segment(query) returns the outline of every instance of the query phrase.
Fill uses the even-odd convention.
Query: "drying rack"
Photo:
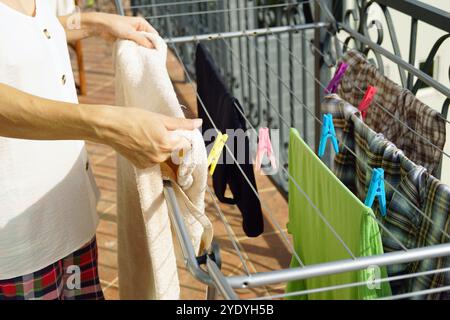
[[[427,247],[408,249],[397,239],[395,239],[404,250],[367,257],[356,257],[350,252],[350,259],[312,265],[304,265],[289,242],[289,237],[282,229],[274,218],[270,209],[260,198],[265,216],[276,226],[291,252],[299,261],[301,267],[262,272],[251,273],[246,267],[246,274],[226,276],[221,272],[221,258],[219,246],[214,240],[210,250],[197,257],[193,247],[170,181],[164,181],[164,195],[168,204],[170,218],[180,245],[186,267],[195,279],[207,285],[206,299],[217,299],[219,293],[224,299],[235,300],[239,299],[236,289],[253,288],[322,276],[360,270],[373,266],[384,266],[442,257],[450,257],[450,242],[443,244]],[[429,76],[346,25],[336,21],[321,0],[300,2],[288,1],[284,4],[271,6],[283,6],[314,2],[316,10],[322,9],[327,19],[317,19],[313,22],[266,28],[262,28],[174,37],[170,34],[165,40],[181,63],[188,82],[193,85],[194,81],[180,54],[177,44],[195,44],[202,41],[223,41],[225,47],[245,71],[245,65],[240,61],[238,56],[224,39],[270,36],[307,30],[318,30],[336,38],[336,29],[343,30],[355,39],[394,62],[450,99],[450,89],[433,79]],[[189,4],[215,2],[207,0],[197,0],[160,3],[153,1],[143,5],[124,7],[122,1],[115,0],[118,14],[125,15],[126,10],[153,7],[161,8]],[[364,281],[291,293],[259,297],[255,299],[277,299],[286,297],[366,285]],[[207,186],[207,191],[212,198],[218,216],[224,224],[237,255],[246,266],[238,245],[238,239],[233,238],[233,234],[228,231],[230,227],[224,217],[211,189]],[[450,272],[449,267],[417,273],[379,279],[373,281],[383,282]],[[150,19],[163,19],[178,18],[188,15],[193,16],[230,11],[220,9],[197,12],[168,14],[146,17]],[[387,297],[385,299],[399,299],[446,291],[450,291],[450,287],[441,287]],[[312,118],[321,125],[321,119],[292,91],[294,98]],[[325,85],[311,73],[307,69],[302,61],[294,53],[289,52],[300,66],[324,89]],[[271,107],[274,107],[266,93],[249,74],[249,78]],[[314,204],[310,202],[344,247],[348,249],[346,245]],[[327,58],[316,44],[311,43],[311,49],[320,54],[325,61]],[[248,125],[256,134],[256,129],[246,115],[238,108]],[[348,45],[336,39],[336,51],[342,53],[342,49],[337,44]],[[289,128],[290,123],[278,113],[281,122]],[[297,183],[293,181],[298,190],[308,199],[307,195]],[[201,99],[197,94],[199,105],[209,115]],[[228,152],[235,162],[237,162],[229,148],[225,146],[224,152]],[[251,185],[241,168],[237,166],[241,171],[245,180]],[[279,78],[280,85],[286,85],[283,79]],[[289,179],[293,180],[285,168],[283,168]],[[445,151],[440,150],[444,156],[450,157]],[[265,64],[271,69],[269,62],[265,59]],[[441,230],[449,239],[450,237],[445,231]],[[252,187],[253,191],[259,197],[258,192]],[[417,211],[424,215],[419,208],[415,207]],[[384,227],[378,220],[380,228]],[[210,117],[211,123],[216,126]]]

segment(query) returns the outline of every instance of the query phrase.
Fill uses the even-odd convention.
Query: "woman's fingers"
[[[167,140],[168,145],[169,145],[172,152],[174,151],[183,150],[187,151],[191,149],[192,148],[191,143],[189,140],[175,132],[169,132]]]
[[[138,31],[143,31],[156,34],[157,35],[159,34],[155,28],[145,19],[143,18],[139,18],[139,26]]]
[[[129,34],[128,39],[133,41],[137,43],[137,44],[146,48],[152,49],[156,47],[155,46],[151,39],[150,39],[141,33],[137,32],[133,32]]]
[[[162,119],[165,126],[167,130],[178,130],[176,129],[185,130],[193,130],[198,128],[201,127],[202,123],[203,123],[202,119],[189,119],[179,118],[163,117]]]
[[[157,50],[160,51],[161,51],[167,48],[165,41],[157,34],[151,33],[144,33],[143,35],[149,39]]]
[[[121,154],[130,160],[136,167],[141,168],[149,167],[153,164],[163,162],[172,156],[174,151],[182,150],[187,151],[192,148],[191,141],[175,130],[194,130],[202,125],[202,119],[195,119],[173,118],[150,112],[134,108],[117,108],[113,114],[112,123],[117,123],[118,129],[109,138],[108,143]]]

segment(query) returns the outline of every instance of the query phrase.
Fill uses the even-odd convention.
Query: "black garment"
[[[245,120],[236,108],[236,105],[242,109],[238,102],[228,91],[221,78],[218,70],[210,54],[202,44],[198,44],[196,54],[196,62],[197,92],[201,99],[198,100],[198,111],[199,117],[203,119],[203,132],[214,127],[211,123],[202,105],[202,101],[218,130],[222,133],[227,133],[227,129],[231,130],[242,129],[245,133],[246,129]],[[224,203],[237,205],[242,214],[243,220],[243,229],[247,236],[251,237],[255,237],[263,233],[264,225],[260,201],[244,177],[237,164],[234,162],[231,164],[222,164],[218,163],[213,175],[213,184],[214,190],[219,200]],[[237,155],[237,137],[230,136],[227,144],[234,153],[235,159],[239,159],[240,166],[256,190],[257,188],[254,175],[253,166],[250,161],[249,142],[248,137],[245,138],[245,161],[241,161],[242,154]],[[233,198],[228,198],[224,195],[228,184],[233,195]],[[223,160],[228,152],[224,147],[222,154]],[[211,141],[205,141],[206,145],[212,143]],[[230,154],[227,158],[231,159]]]

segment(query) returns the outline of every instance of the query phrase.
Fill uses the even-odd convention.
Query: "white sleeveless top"
[[[98,220],[96,210],[95,184],[89,176],[86,150],[83,141],[43,141],[15,139],[0,137],[0,279],[8,279],[37,271],[53,263],[78,249],[94,236]],[[76,92],[64,30],[46,0],[36,0],[36,16],[32,17],[23,14],[0,2],[0,82],[34,95],[50,99],[74,103],[78,103]]]

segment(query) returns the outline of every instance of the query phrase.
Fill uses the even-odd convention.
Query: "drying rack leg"
[[[226,299],[235,300],[239,299],[220,269],[221,265],[221,260],[219,246],[216,242],[213,242],[209,251],[202,255],[197,257],[194,249],[186,226],[184,222],[183,216],[178,205],[174,190],[170,181],[163,181],[164,189],[164,195],[168,206],[171,222],[174,227],[188,271],[198,280],[208,285],[207,294],[207,298],[212,300],[217,297],[217,290]],[[202,266],[206,265],[207,272]]]
[[[208,286],[206,289],[206,300],[217,300],[217,291],[215,287],[213,286]]]

